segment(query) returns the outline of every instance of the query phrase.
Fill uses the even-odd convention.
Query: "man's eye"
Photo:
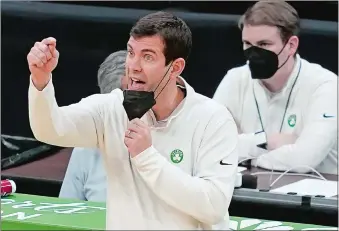
[[[252,45],[251,44],[247,42],[243,42],[243,48],[246,49],[251,47]]]
[[[148,61],[152,61],[153,59],[154,58],[150,55],[146,54],[144,57],[145,60]]]

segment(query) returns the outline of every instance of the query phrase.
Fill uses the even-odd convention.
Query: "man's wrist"
[[[31,75],[31,79],[34,86],[37,90],[42,91],[48,84],[51,79],[51,74],[47,74],[46,77],[40,78],[34,77],[36,76]],[[42,80],[37,80],[39,79],[44,79]]]

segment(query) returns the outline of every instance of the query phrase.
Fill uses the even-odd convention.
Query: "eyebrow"
[[[261,40],[256,42],[257,44],[262,43],[272,43],[272,41],[265,39],[263,40]],[[251,44],[249,41],[245,40],[243,40],[244,43],[248,43]]]
[[[148,49],[144,49],[140,51],[143,52],[148,52],[152,53],[156,55],[156,52],[154,50]],[[132,46],[129,44],[127,44],[128,47],[133,50]]]

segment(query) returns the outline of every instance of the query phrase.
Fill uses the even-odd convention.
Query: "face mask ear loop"
[[[288,43],[289,39],[288,39],[286,43],[284,45],[280,51],[277,55],[279,56],[282,52]]]
[[[289,40],[287,40],[287,41],[284,45],[283,47],[277,55],[278,57],[280,55],[286,46]],[[290,55],[289,55],[282,65],[279,67],[278,66],[278,70],[286,64],[290,57]]]
[[[157,90],[160,85],[160,84],[166,76],[170,69],[172,65],[172,62],[171,62],[169,67],[164,76],[154,91],[155,92]],[[167,85],[170,80],[170,78],[169,78],[165,85],[157,95],[155,98],[156,100],[158,97]]]

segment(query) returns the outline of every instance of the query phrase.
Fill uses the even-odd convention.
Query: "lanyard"
[[[286,114],[289,105],[291,94],[293,90],[299,76],[299,75],[301,68],[301,60],[300,63],[297,75],[291,88],[291,90],[288,97],[284,112],[280,128],[279,133],[281,133],[282,129]],[[253,86],[253,93],[256,105],[257,110],[259,117],[260,123],[263,131],[265,132],[262,120],[261,114],[259,108],[259,107],[255,93],[254,87],[254,83]]]

